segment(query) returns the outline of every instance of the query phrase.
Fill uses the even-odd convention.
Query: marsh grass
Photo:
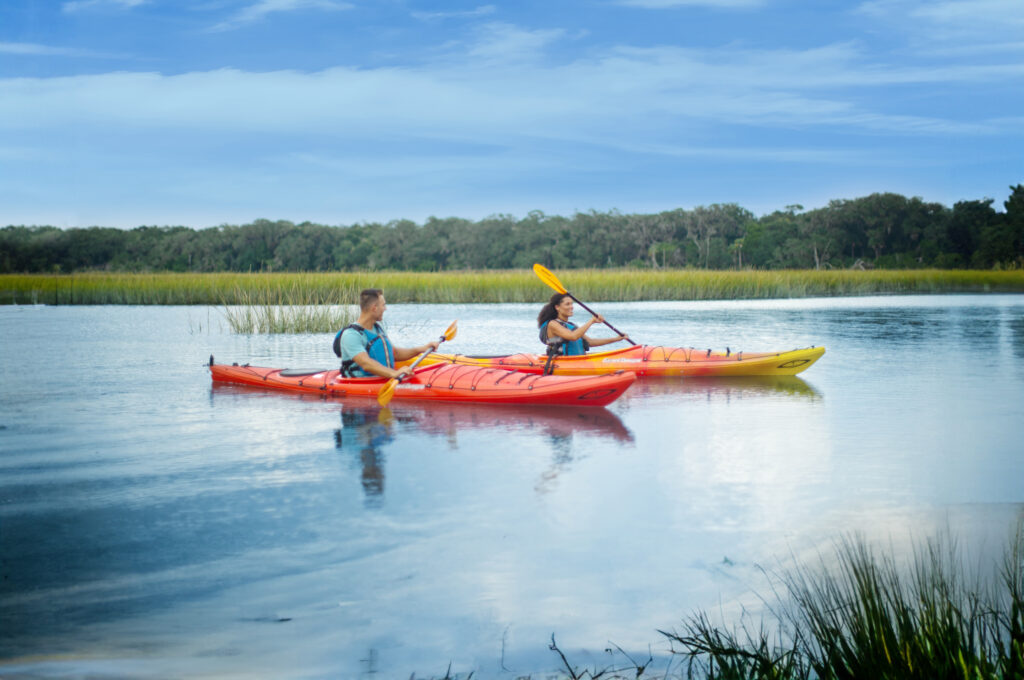
[[[352,292],[369,287],[384,288],[390,302],[419,303],[475,303],[540,302],[552,293],[529,269],[438,272],[246,273],[153,273],[141,274],[98,272],[55,275],[0,275],[0,304],[69,304],[244,305],[261,291],[278,290],[305,300],[319,300],[326,304],[352,304]],[[985,270],[798,270],[762,271],[585,269],[555,271],[561,282],[581,300],[602,301],[757,299],[911,293],[1024,292],[1024,270],[999,271]]]
[[[254,290],[235,290],[220,309],[232,332],[243,334],[289,334],[334,332],[352,323],[357,316],[353,306],[332,304],[333,298],[327,299],[323,292],[311,291],[294,284],[289,288],[265,288]],[[344,296],[350,300],[355,298],[355,291],[349,289]]]
[[[873,678],[900,680],[947,678],[982,679],[1024,678],[1024,532],[1020,525],[993,574],[971,568],[952,539],[935,539],[916,551],[910,565],[900,565],[891,557],[879,557],[863,540],[845,540],[837,547],[835,563],[800,567],[781,578],[786,600],[771,611],[775,618],[753,630],[746,626],[727,631],[712,624],[706,614],[698,613],[685,622],[683,632],[663,632],[673,644],[673,651],[688,658],[688,677],[748,679],[804,679],[837,680]]]

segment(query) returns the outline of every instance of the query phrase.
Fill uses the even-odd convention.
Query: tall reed
[[[972,575],[955,543],[948,539],[934,539],[917,550],[909,567],[904,568],[891,557],[879,557],[862,541],[844,540],[837,549],[837,565],[798,568],[781,579],[789,599],[771,611],[777,619],[763,624],[755,631],[744,625],[737,630],[724,630],[712,624],[705,613],[697,613],[684,623],[684,632],[665,632],[676,652],[689,658],[689,677],[727,678],[848,680],[870,678],[901,680],[946,678],[983,679],[1024,678],[1024,525],[1019,525],[1004,554],[1004,560],[991,576],[979,573]]]
[[[0,304],[121,304],[196,305],[243,304],[261,290],[276,289],[301,292],[304,297],[332,304],[350,304],[352,291],[370,287],[384,288],[390,302],[429,303],[469,303],[540,302],[552,292],[527,269],[433,272],[247,273],[159,273],[141,274],[98,272],[54,275],[0,275]],[[564,285],[583,300],[604,301],[752,299],[911,293],[1024,292],[1024,270],[997,271],[987,270],[800,270],[758,271],[595,269],[555,271]]]
[[[255,290],[236,290],[221,310],[232,331],[236,333],[318,333],[333,332],[350,324],[357,316],[352,305],[335,305],[321,294],[295,285],[289,288],[266,288]],[[349,290],[343,293],[348,300],[355,300],[355,291]]]

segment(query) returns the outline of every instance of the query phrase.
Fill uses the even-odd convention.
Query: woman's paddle
[[[599,316],[595,312],[568,291],[561,283],[553,273],[543,266],[539,264],[533,264],[533,272],[547,285],[557,292],[567,295],[574,301],[593,316]],[[606,321],[603,321],[605,325],[616,333],[621,336],[626,335]],[[638,344],[627,338],[627,341],[632,345]]]
[[[402,377],[390,379],[381,389],[377,397],[378,403],[382,406],[386,406],[391,400],[394,395],[397,386]],[[451,340],[455,337],[457,329],[457,319],[448,328],[439,339],[439,343],[443,342],[447,340]],[[428,349],[419,356],[410,366],[410,372],[418,366],[421,361],[433,351],[433,349]]]

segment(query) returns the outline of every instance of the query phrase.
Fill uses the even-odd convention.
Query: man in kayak
[[[428,350],[436,350],[439,344],[436,340],[415,348],[402,348],[393,346],[380,323],[387,307],[383,292],[379,289],[366,289],[360,293],[360,315],[357,322],[339,331],[334,340],[334,351],[342,359],[341,372],[344,377],[357,377],[378,376],[388,378],[395,378],[410,374],[410,367],[395,368],[395,362],[410,359]]]
[[[556,354],[571,356],[585,354],[591,348],[629,339],[627,335],[619,335],[615,337],[594,339],[587,336],[586,331],[595,323],[604,323],[603,316],[599,315],[593,317],[581,326],[577,326],[568,320],[574,313],[573,299],[570,295],[556,292],[544,306],[538,315],[539,339],[550,348],[554,346],[559,349]]]

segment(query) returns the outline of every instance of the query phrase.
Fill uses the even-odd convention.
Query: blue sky
[[[945,204],[992,197],[1000,210],[1012,184],[1024,182],[1024,4],[1019,0],[869,0],[861,2],[762,0],[524,0],[516,3],[407,0],[7,0],[0,5],[0,225],[108,226],[241,224],[260,218],[339,224],[453,216],[477,219],[500,212],[522,217],[530,210],[567,215],[580,211],[652,212],[730,202],[762,215],[795,203],[810,208],[886,190]]]

